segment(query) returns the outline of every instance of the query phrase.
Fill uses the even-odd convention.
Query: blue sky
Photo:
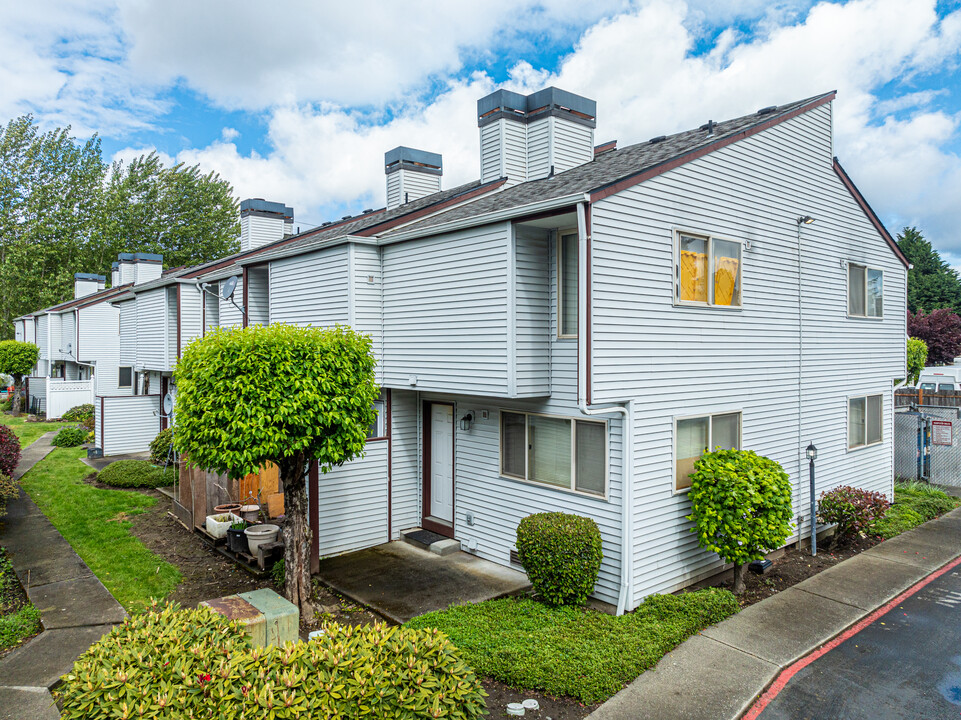
[[[292,204],[301,227],[384,203],[383,152],[401,143],[444,154],[446,187],[477,177],[478,169],[475,101],[499,85],[528,92],[553,84],[598,100],[597,142],[613,139],[625,144],[835,89],[836,153],[892,231],[916,224],[954,264],[961,264],[961,71],[961,3],[926,0],[856,0],[834,3],[693,0],[689,2],[609,0],[488,0],[482,4],[410,0],[406,3],[278,1],[267,6],[245,0],[92,2],[81,0],[35,3],[0,0],[5,23],[0,28],[0,121],[30,111],[45,125],[71,124],[79,138],[99,133],[106,157],[122,159],[155,149],[167,160],[197,163],[230,179],[241,197],[264,197]]]

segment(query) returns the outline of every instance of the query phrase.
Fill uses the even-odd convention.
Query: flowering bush
[[[878,520],[882,517],[890,506],[890,502],[884,494],[865,490],[849,486],[841,486],[822,494],[818,502],[818,518],[821,523],[837,523],[836,538],[851,538],[862,535]]]
[[[19,439],[10,427],[5,425],[0,425],[0,475],[4,475],[11,476],[19,463],[21,455],[21,448]]]

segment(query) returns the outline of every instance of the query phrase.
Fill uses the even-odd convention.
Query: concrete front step
[[[419,549],[428,550],[437,555],[446,556],[461,550],[461,544],[459,541],[445,537],[439,534],[419,528],[416,528],[403,532],[402,536],[405,542]]]

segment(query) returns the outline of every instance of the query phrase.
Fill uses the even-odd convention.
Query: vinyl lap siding
[[[400,532],[406,529],[419,526],[421,521],[420,454],[418,439],[418,405],[416,393],[408,391],[391,390],[391,422],[392,426],[391,439],[392,458],[391,465],[391,497],[392,529],[394,538],[399,537]]]
[[[399,206],[403,201],[401,174],[399,171],[387,175],[386,180],[387,193],[386,196],[387,208],[390,209]]]
[[[691,510],[685,494],[673,495],[673,418],[735,409],[742,412],[742,446],[779,461],[791,477],[797,514],[807,515],[806,464],[800,454],[810,440],[819,445],[818,492],[845,483],[890,490],[890,444],[849,454],[846,450],[846,390],[836,382],[840,376],[852,390],[891,393],[891,380],[903,371],[904,270],[840,185],[831,167],[829,107],[823,107],[596,203],[592,208],[593,264],[593,401],[597,403],[635,397],[634,604],[648,594],[672,590],[721,567],[716,555],[700,550],[685,518]],[[743,310],[673,307],[673,227],[753,241],[753,249],[743,252]],[[885,269],[885,322],[870,325],[846,319],[846,276],[839,259],[859,249]],[[796,216],[810,213],[818,222],[802,228],[805,347],[801,370],[798,317],[799,278]],[[799,425],[799,371],[804,375],[803,420]],[[890,438],[890,401],[886,398],[885,438]]]
[[[481,177],[481,182],[486,183],[498,179],[503,176],[503,156],[500,145],[501,133],[501,124],[505,121],[500,121],[490,124],[480,129]]]
[[[160,400],[158,395],[141,395],[126,397],[102,397],[103,409],[103,431],[98,439],[105,455],[112,455],[143,452],[149,450],[149,444],[156,436],[160,429],[159,417],[155,414],[159,409]],[[100,433],[100,418],[98,418],[97,432]]]
[[[167,315],[165,331],[167,350],[166,362],[169,367],[173,366],[179,356],[178,337],[178,302],[177,287],[173,286],[166,288]]]
[[[221,294],[219,301],[219,310],[218,315],[219,323],[219,327],[230,328],[238,328],[242,326],[243,320],[243,316],[240,310],[237,306],[242,305],[243,291],[243,280],[242,276],[238,276],[238,281],[232,297],[233,302],[224,299]],[[220,295],[220,290],[223,286],[225,281],[221,281],[218,287],[218,295]]]
[[[119,321],[120,343],[119,359],[121,364],[127,366],[134,366],[137,362],[137,300],[129,300],[119,304]]]
[[[273,261],[270,265],[270,322],[277,322],[318,327],[328,327],[348,323],[348,252],[346,244],[299,256]]]
[[[182,284],[180,288],[180,355],[185,347],[195,340],[203,335],[203,309],[204,295],[193,286]]]
[[[383,382],[383,312],[382,277],[379,247],[369,245],[355,244],[350,246],[352,257],[351,265],[354,280],[352,296],[353,308],[351,320],[352,327],[359,332],[370,336],[374,355],[377,361],[376,376],[378,382]]]
[[[528,177],[527,164],[527,127],[523,124],[505,120],[500,120],[503,124],[504,140],[504,166],[508,181],[504,187],[526,181]]]
[[[514,309],[515,365],[515,396],[522,397],[546,395],[550,393],[550,284],[549,232],[545,230],[519,227],[515,228],[514,249],[515,254]]]
[[[250,268],[247,277],[248,286],[247,291],[247,325],[267,325],[269,321],[269,305],[268,268]]]
[[[552,162],[555,173],[560,173],[593,160],[594,133],[592,128],[560,118],[550,118],[553,122]]]
[[[166,353],[166,297],[164,288],[139,293],[136,297],[136,364],[140,367],[153,370],[167,370]]]
[[[550,134],[551,130],[550,123],[553,118],[547,117],[528,124],[527,132],[528,179],[537,179],[547,177],[550,171],[551,159],[550,147],[551,143]]]
[[[71,311],[61,315],[61,328],[59,346],[61,357],[68,360],[77,358],[77,328],[75,311]],[[68,345],[71,350],[68,352]]]
[[[384,383],[391,387],[409,387],[408,377],[417,376],[417,388],[506,396],[508,391],[507,364],[508,342],[507,287],[509,224],[496,224],[421,240],[383,247],[384,289]]]
[[[121,390],[117,386],[120,361],[119,309],[107,303],[102,303],[79,310],[79,357],[82,361],[96,364],[95,385],[97,395],[108,395],[127,394],[131,391],[127,387]]]
[[[47,332],[49,316],[43,315],[36,319],[36,343],[39,349],[39,357],[42,359],[48,359],[48,339]]]
[[[365,456],[335,468],[327,473],[320,473],[318,487],[318,532],[320,557],[358,550],[387,542],[388,488],[387,456],[388,444],[386,440],[367,442]]]

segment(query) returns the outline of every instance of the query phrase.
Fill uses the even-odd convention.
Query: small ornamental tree
[[[922,371],[926,365],[928,354],[928,349],[926,343],[918,338],[912,337],[907,340],[906,354],[907,360],[907,380],[909,384],[914,385],[916,384]]]
[[[18,416],[20,411],[20,402],[23,377],[29,374],[36,364],[39,356],[39,349],[35,344],[13,340],[0,341],[0,372],[14,376],[14,395],[11,408],[13,416]]]
[[[306,483],[310,463],[316,460],[323,473],[364,453],[368,427],[377,419],[373,404],[378,396],[370,339],[347,328],[321,329],[276,325],[216,331],[188,345],[175,369],[176,395],[174,444],[192,465],[236,477],[258,472],[268,462],[276,463],[283,486],[287,520],[284,528],[286,597],[298,607],[304,620],[312,617],[309,559],[310,536]]]
[[[789,478],[779,463],[750,451],[720,449],[703,455],[695,464],[689,496],[693,510],[688,519],[694,521],[700,547],[719,554],[724,561],[734,563],[734,593],[741,594],[745,589],[744,574],[748,563],[762,559],[765,552],[780,547],[791,531],[793,514]]]
[[[955,357],[961,356],[961,317],[947,308],[940,308],[926,314],[922,312],[914,313],[908,312],[907,330],[910,337],[919,339],[925,342],[928,350],[927,361],[933,365],[947,365],[952,363]]]

